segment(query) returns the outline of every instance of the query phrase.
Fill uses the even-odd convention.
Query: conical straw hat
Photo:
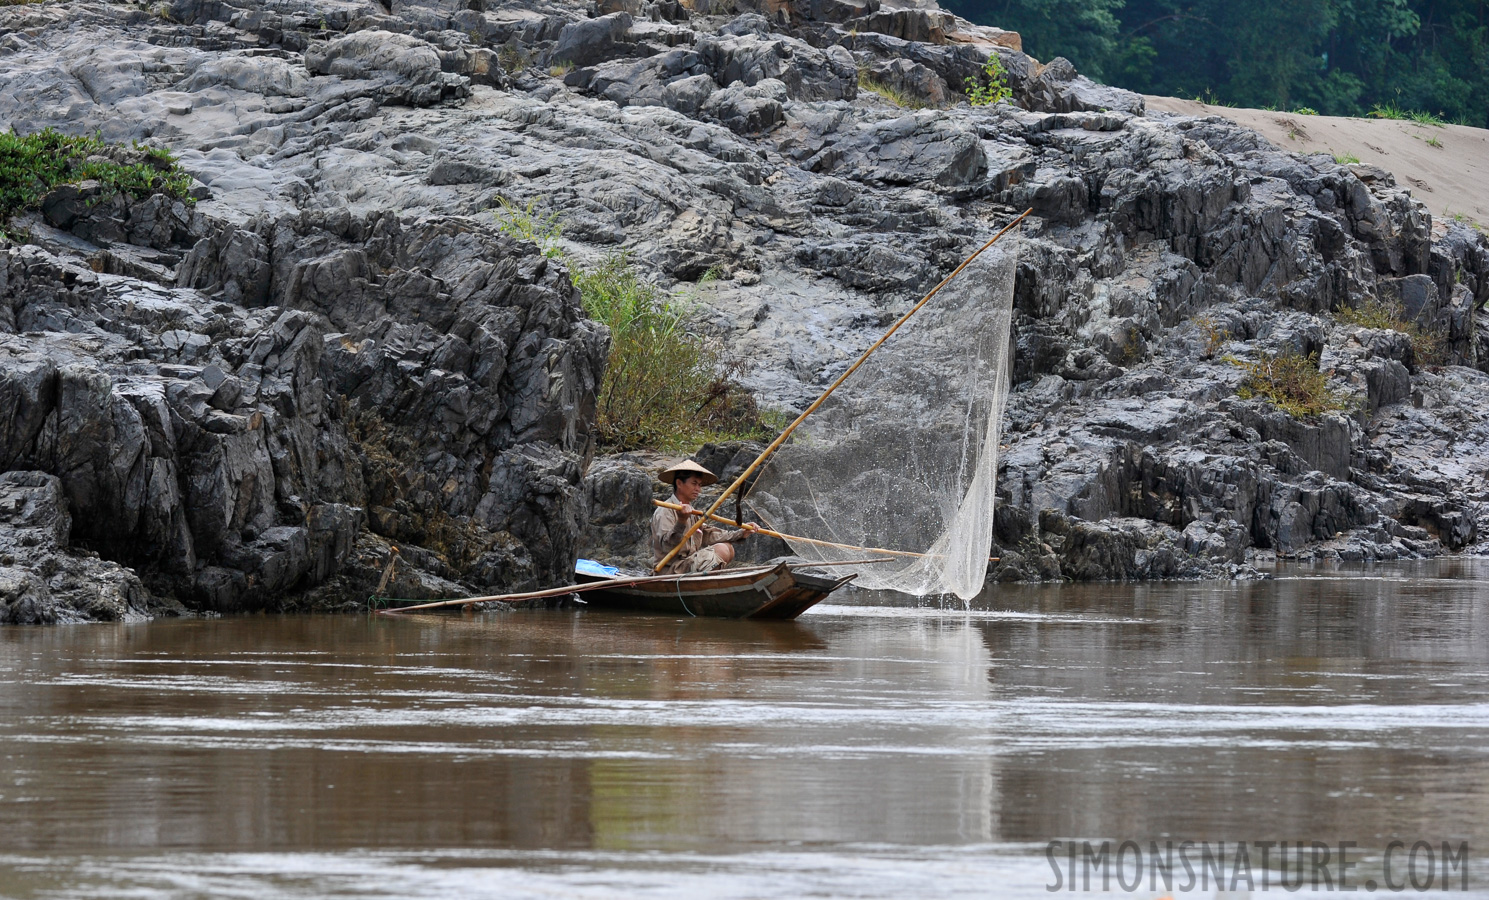
[[[706,486],[717,482],[718,478],[706,468],[690,459],[686,459],[660,472],[659,479],[667,484],[674,484],[677,477],[683,474],[696,474],[701,476],[702,484]]]

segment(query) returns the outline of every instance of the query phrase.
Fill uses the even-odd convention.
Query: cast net
[[[858,567],[856,585],[921,595],[950,593],[967,600],[979,593],[985,582],[993,533],[994,497],[1002,413],[1008,385],[1010,325],[1017,243],[1012,235],[980,254],[903,326],[793,432],[792,439],[775,454],[749,492],[747,502],[771,529],[809,540],[788,540],[794,554],[813,561],[846,561],[874,557],[863,548],[895,550],[892,561]]]

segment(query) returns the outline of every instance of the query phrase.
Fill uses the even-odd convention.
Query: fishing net
[[[788,540],[794,554],[815,561],[848,561],[873,557],[865,548],[894,550],[893,561],[857,567],[857,585],[921,595],[950,593],[967,600],[979,593],[985,582],[992,536],[1001,415],[1007,392],[1012,295],[1018,244],[1011,236],[979,255],[874,353],[794,433],[791,440],[774,455],[748,494],[747,502],[771,529],[809,540]]]

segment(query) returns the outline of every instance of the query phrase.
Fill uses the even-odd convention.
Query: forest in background
[[[1044,62],[1062,55],[1092,79],[1139,92],[1246,107],[1312,111],[1327,115],[1426,113],[1463,125],[1489,126],[1489,0],[941,0],[943,6],[969,20],[1020,32],[1025,51]]]

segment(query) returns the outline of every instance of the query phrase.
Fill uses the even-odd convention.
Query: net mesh
[[[871,558],[865,547],[895,551],[892,561],[858,567],[856,585],[920,595],[953,594],[968,600],[984,586],[993,534],[994,496],[1002,411],[1007,392],[1011,309],[1017,245],[1011,236],[979,255],[903,326],[814,412],[770,460],[748,495],[748,502],[769,528],[797,537],[788,541],[794,554],[815,561],[844,561]]]

